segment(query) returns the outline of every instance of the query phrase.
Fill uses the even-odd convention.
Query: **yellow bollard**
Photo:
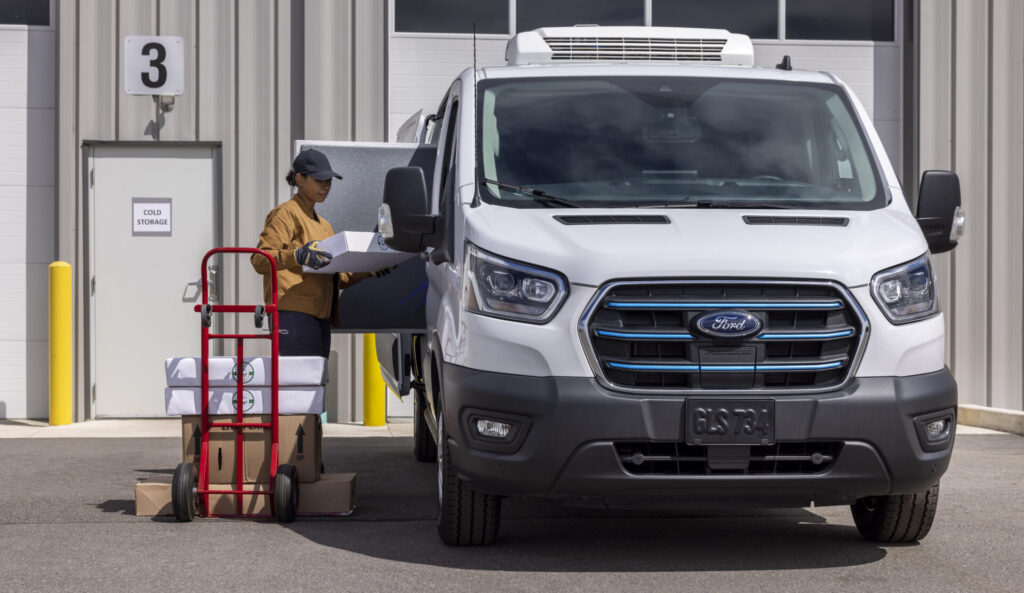
[[[67,262],[54,262],[49,265],[50,303],[49,350],[49,422],[50,426],[72,424],[73,385],[72,378],[73,351],[72,346],[72,268]]]
[[[374,334],[363,334],[363,398],[364,426],[386,426],[386,386],[381,376],[376,351]]]

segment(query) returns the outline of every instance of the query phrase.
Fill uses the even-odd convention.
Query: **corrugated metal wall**
[[[80,420],[89,413],[86,403],[84,297],[82,215],[82,143],[93,141],[213,141],[221,144],[223,214],[222,237],[224,245],[254,245],[269,209],[291,196],[283,177],[290,164],[293,141],[302,138],[338,140],[384,140],[386,132],[385,4],[369,0],[59,0],[59,255],[75,266],[77,294],[76,415]],[[162,114],[151,96],[129,96],[123,92],[123,38],[127,35],[173,35],[185,38],[185,91],[168,114]],[[358,340],[335,337],[338,363],[332,374],[347,378],[334,404],[338,419],[350,419],[357,413],[350,393],[361,379],[352,370],[360,367],[352,361],[359,355]],[[258,276],[226,266],[226,298],[255,302],[262,293]]]
[[[0,418],[45,417],[48,413],[48,308],[47,304],[48,264],[54,260],[55,242],[52,224],[55,214],[55,167],[54,163],[56,110],[56,34],[53,27],[0,25],[0,233],[5,238],[0,254],[0,311]]]
[[[967,218],[967,234],[953,254],[936,257],[942,288],[941,296],[949,327],[947,356],[960,386],[960,402],[1018,410],[1024,409],[1024,304],[1024,78],[1024,4],[1018,0],[918,0],[916,22],[917,107],[918,172],[930,169],[952,169],[959,174]]]

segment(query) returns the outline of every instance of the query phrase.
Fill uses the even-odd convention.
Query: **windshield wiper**
[[[696,203],[696,208],[711,208],[734,209],[798,209],[806,206],[804,206],[789,202],[719,202],[703,200]]]
[[[539,202],[546,204],[557,204],[568,207],[579,208],[585,207],[578,203],[549,194],[543,191],[505,183],[485,178],[480,182],[483,184],[491,184],[499,187],[531,198]]]

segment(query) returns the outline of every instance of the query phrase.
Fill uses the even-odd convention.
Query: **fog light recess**
[[[479,436],[503,440],[508,440],[513,428],[510,423],[501,421],[483,418],[475,418],[475,429]]]
[[[951,409],[918,417],[914,421],[919,440],[923,449],[929,452],[945,449],[951,441],[955,430],[955,412]]]

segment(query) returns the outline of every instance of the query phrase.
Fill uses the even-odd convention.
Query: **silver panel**
[[[988,376],[989,343],[988,258],[989,193],[987,145],[990,127],[988,116],[989,82],[988,68],[981,66],[988,62],[988,25],[987,2],[971,2],[969,9],[963,1],[956,4],[954,72],[954,136],[953,169],[959,174],[963,196],[963,203],[969,215],[969,230],[953,254],[953,282],[953,334],[952,338],[954,369],[959,386],[960,402],[988,406],[989,385]]]
[[[118,2],[118,30],[115,38],[117,47],[115,55],[116,61],[118,105],[117,119],[118,123],[117,140],[155,140],[160,138],[160,123],[157,118],[158,111],[153,96],[139,95],[129,95],[124,92],[123,38],[128,35],[156,35],[157,0],[134,0],[129,2]]]
[[[159,3],[158,22],[158,35],[182,37],[184,42],[184,62],[185,74],[183,95],[175,98],[175,103],[171,112],[163,113],[158,109],[156,122],[160,125],[160,140],[198,140],[196,133],[196,47],[197,43],[196,26],[196,9],[194,1],[181,0],[172,2],[164,1]]]
[[[1024,344],[1022,339],[1024,290],[1022,259],[1024,240],[1021,229],[1024,213],[1024,110],[1021,99],[1024,95],[1024,41],[1020,30],[1024,22],[1024,4],[1018,0],[992,0],[992,52],[991,107],[992,137],[990,171],[991,196],[990,281],[991,322],[990,383],[990,406],[1018,410],[1024,409],[1024,382],[1021,362],[1024,357]]]

